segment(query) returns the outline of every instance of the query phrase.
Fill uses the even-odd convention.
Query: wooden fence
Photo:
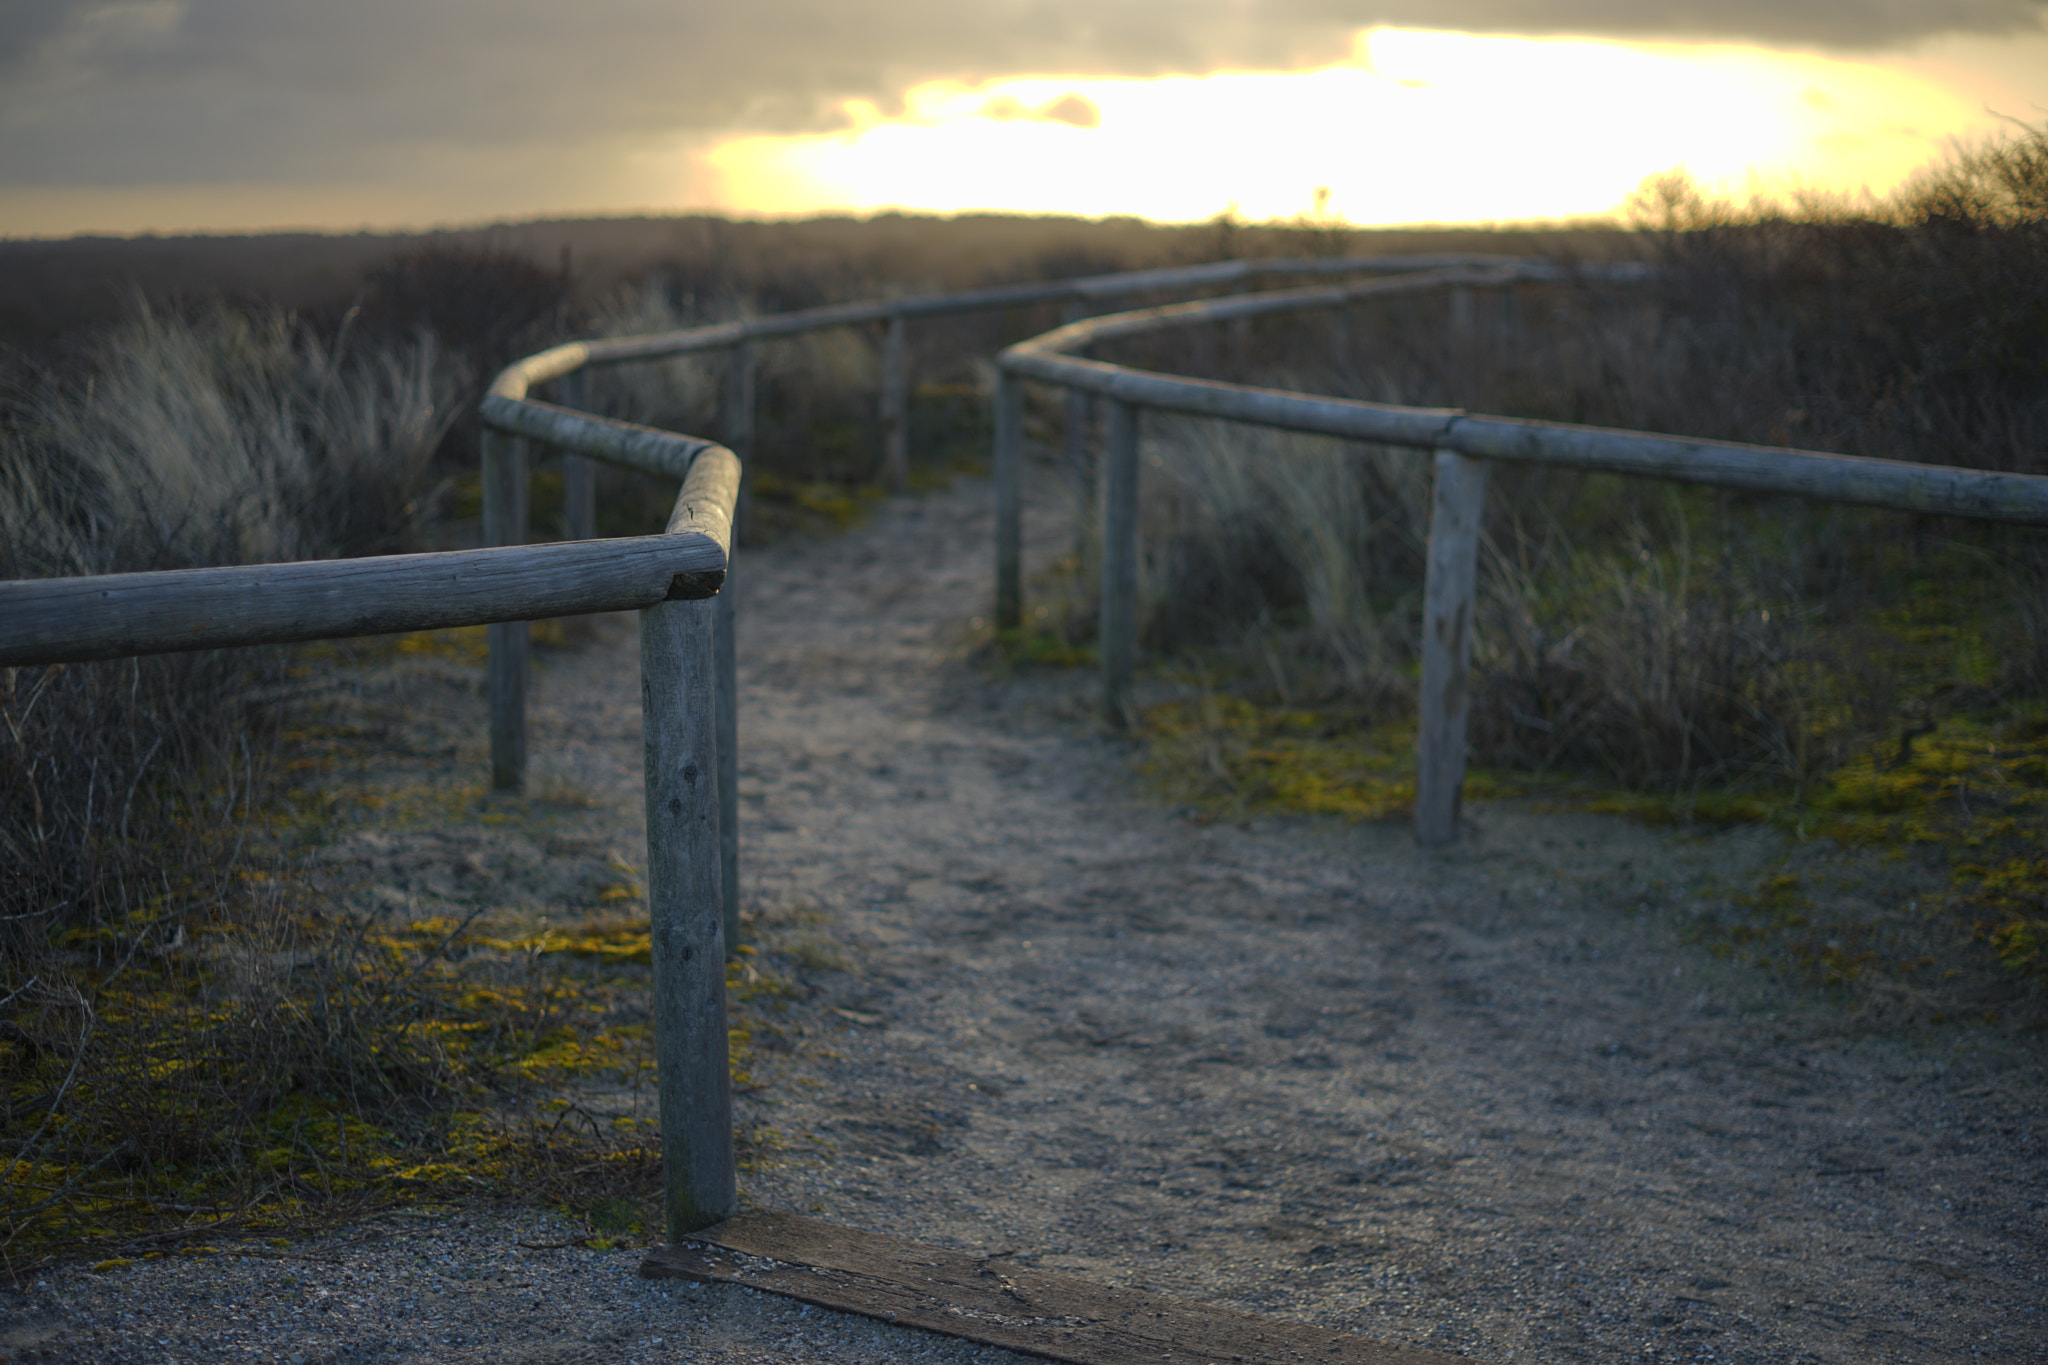
[[[739,936],[732,536],[743,464],[753,444],[755,347],[768,341],[837,326],[882,326],[881,469],[893,488],[908,482],[906,326],[914,319],[1040,304],[1065,304],[1067,325],[1001,352],[994,402],[997,624],[1022,622],[1021,501],[1023,382],[1066,388],[1069,445],[1077,443],[1090,396],[1108,403],[1101,657],[1104,713],[1120,724],[1128,713],[1136,635],[1138,445],[1143,411],[1172,411],[1433,452],[1436,476],[1427,566],[1416,834],[1427,845],[1454,837],[1464,754],[1465,682],[1479,518],[1489,460],[1531,461],[1984,519],[2048,525],[2048,480],[1359,402],[1139,371],[1080,354],[1126,337],[1307,309],[1339,310],[1363,298],[1447,291],[1454,319],[1469,314],[1471,291],[1562,278],[1558,267],[1511,257],[1437,256],[1238,261],[832,307],[650,336],[574,342],[526,358],[500,373],[483,402],[484,548],[474,551],[0,583],[0,666],[37,665],[487,623],[492,784],[504,790],[523,784],[530,620],[633,608],[640,612],[650,915],[667,1224],[673,1239],[726,1218],[736,1207],[723,963]],[[581,412],[587,367],[723,350],[727,356],[720,444]],[[682,480],[664,535],[595,540],[592,459]],[[526,546],[528,453],[536,444],[564,453],[568,541]],[[1087,317],[1143,294],[1246,286],[1265,278],[1361,276],[1365,279]],[[559,385],[556,404],[529,396],[546,383]]]
[[[1347,400],[1141,371],[1082,355],[1104,343],[1161,331],[1307,309],[1340,308],[1362,299],[1428,291],[1449,292],[1455,320],[1473,291],[1559,277],[1558,268],[1537,262],[1427,268],[1389,278],[1201,301],[1081,320],[1009,348],[999,356],[994,464],[997,502],[996,618],[999,629],[1022,623],[1021,510],[1022,380],[1037,380],[1108,401],[1103,474],[1101,624],[1102,708],[1113,725],[1127,721],[1134,656],[1140,414],[1146,410],[1182,413],[1432,452],[1435,476],[1425,574],[1414,831],[1419,843],[1439,846],[1455,839],[1465,766],[1470,638],[1481,514],[1489,462],[1539,463],[1982,520],[2048,525],[2048,478],[1883,460]],[[1580,271],[1625,280],[1636,270]]]
[[[489,627],[491,774],[497,789],[519,788],[526,772],[525,705],[531,620],[634,608],[640,612],[649,900],[667,1224],[674,1237],[725,1219],[737,1208],[723,971],[739,927],[732,547],[743,460],[752,445],[754,345],[837,326],[884,325],[883,468],[892,486],[907,485],[905,328],[910,319],[1061,301],[1078,310],[1143,293],[1239,285],[1259,279],[1416,269],[1473,258],[1387,258],[1239,261],[833,307],[652,336],[569,343],[516,362],[497,377],[482,403],[483,548],[479,550],[0,583],[0,667],[32,666],[483,624]],[[728,352],[723,445],[581,412],[587,366],[720,350]],[[679,479],[683,483],[662,536],[595,540],[592,459]],[[528,446],[538,443],[564,453],[568,541],[526,545]],[[559,405],[530,399],[530,389],[559,381]]]

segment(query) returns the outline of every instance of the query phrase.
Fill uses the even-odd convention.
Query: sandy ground
[[[1202,826],[1143,792],[1126,747],[1094,725],[1084,675],[993,677],[966,657],[966,627],[988,592],[986,488],[890,504],[855,534],[750,556],[741,579],[744,884],[754,930],[802,956],[812,990],[756,1029],[756,1090],[740,1100],[742,1124],[768,1145],[742,1183],[747,1201],[1170,1294],[1500,1361],[2048,1361],[2048,1188],[2040,1049],[1968,1029],[1902,1039],[1846,1031],[1822,999],[1727,966],[1682,938],[1683,903],[1754,868],[1770,849],[1757,834],[1688,841],[1599,818],[1483,806],[1456,850],[1421,853],[1401,828],[1294,820]],[[519,1246],[571,1235],[540,1216],[390,1217],[313,1244],[91,1273],[70,1269],[0,1302],[0,1359],[372,1361],[1017,1360],[730,1289],[647,1285],[630,1254]],[[631,622],[617,620],[580,650],[543,655],[533,735],[535,794],[520,819],[354,835],[334,856],[366,868],[366,892],[421,909],[491,900],[581,905],[640,856],[637,675]],[[471,664],[427,660],[379,672],[388,738],[433,782],[474,781],[483,725]],[[614,1092],[587,1099],[628,1110],[645,1099]]]

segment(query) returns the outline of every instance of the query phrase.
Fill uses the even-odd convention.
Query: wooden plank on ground
[[[752,1211],[648,1254],[642,1275],[739,1284],[826,1307],[1078,1365],[1451,1365],[1472,1365],[1468,1359],[1275,1319],[1259,1317],[917,1244],[775,1211]]]

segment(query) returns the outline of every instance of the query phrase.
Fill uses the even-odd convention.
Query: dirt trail
[[[1123,746],[1098,732],[1079,674],[990,680],[965,658],[964,629],[988,592],[984,487],[891,505],[842,540],[763,551],[741,564],[745,898],[761,935],[804,958],[816,992],[762,1028],[743,1122],[781,1140],[742,1185],[749,1201],[1153,1290],[1498,1360],[1913,1361],[2048,1359],[2048,1214],[2041,1067],[2010,1044],[1954,1032],[1912,1042],[1839,1033],[1815,1003],[1681,943],[1669,907],[1768,851],[1754,834],[1690,843],[1613,821],[1489,805],[1455,851],[1418,852],[1402,828],[1288,820],[1201,827],[1144,795]],[[230,1358],[425,1360],[1009,1359],[716,1289],[656,1291],[634,1283],[625,1257],[510,1250],[511,1221],[332,1240],[320,1251],[360,1283],[361,1307],[308,1324],[264,1298],[267,1268],[161,1268],[61,1277],[17,1313],[13,1350],[46,1350],[85,1320],[246,1283],[247,1331],[279,1333],[248,1351],[214,1321],[159,1349],[137,1333],[92,1359]],[[535,719],[536,818],[510,825],[357,836],[340,854],[377,868],[372,894],[457,903],[482,883],[530,903],[585,897],[639,841],[636,646],[626,622],[607,622],[586,649],[546,657]],[[469,664],[432,664],[391,683],[390,721],[452,781],[479,760],[482,724]],[[432,1311],[462,1318],[455,1342],[391,1310],[389,1267],[438,1258],[488,1274],[448,1282]]]

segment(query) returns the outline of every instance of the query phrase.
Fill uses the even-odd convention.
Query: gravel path
[[[1769,853],[1754,833],[1688,842],[1605,819],[1490,805],[1456,851],[1421,853],[1399,828],[1289,820],[1202,827],[1143,795],[1125,749],[1093,726],[1083,676],[990,679],[965,658],[965,626],[987,593],[985,488],[970,486],[886,509],[846,538],[751,556],[741,582],[745,892],[759,933],[805,956],[817,991],[756,1030],[758,1090],[740,1102],[769,1155],[742,1183],[749,1201],[1171,1294],[1501,1361],[2047,1361],[2043,1078],[2038,1049],[1964,1030],[1911,1039],[1845,1034],[1819,1000],[1726,966],[1679,936],[1675,908]],[[0,1359],[489,1361],[1018,1360],[725,1288],[648,1285],[630,1254],[519,1248],[568,1236],[537,1216],[396,1217],[315,1243],[93,1273],[67,1270],[0,1302]],[[386,894],[456,897],[480,879],[533,901],[586,882],[639,840],[633,632],[609,621],[585,649],[548,658],[535,725],[536,787],[603,794],[537,834],[494,829],[360,837],[351,856],[382,861]],[[393,683],[421,746],[445,731],[445,774],[476,762],[483,719],[461,665]]]

